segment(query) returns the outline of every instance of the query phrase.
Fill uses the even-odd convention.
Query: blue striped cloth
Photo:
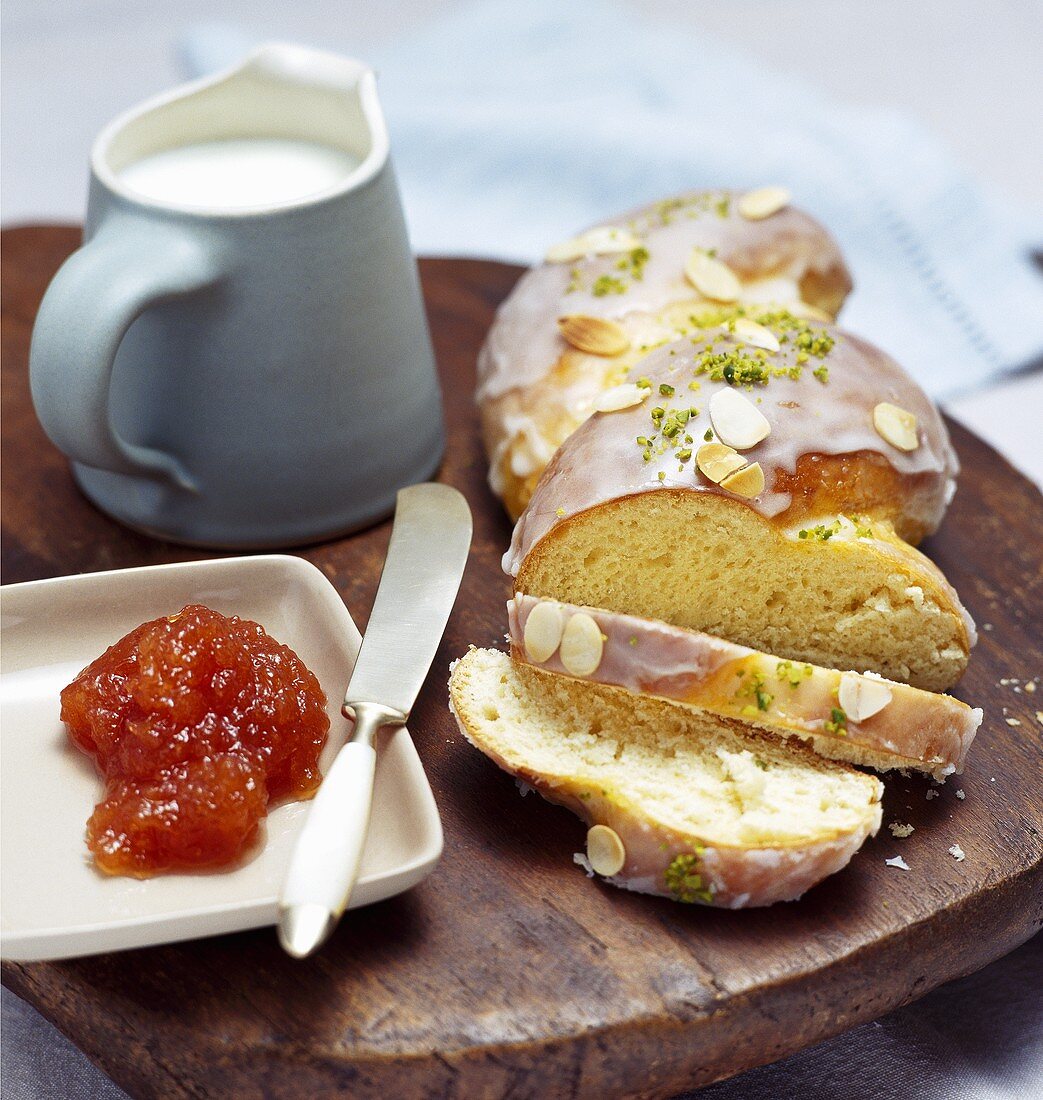
[[[376,67],[416,251],[534,261],[550,243],[638,203],[689,188],[782,183],[838,236],[857,281],[842,322],[890,351],[935,397],[952,395],[1043,354],[1043,281],[1029,254],[1043,239],[1043,216],[983,191],[925,127],[898,112],[838,104],[796,77],[780,73],[693,29],[669,29],[602,0],[490,0],[448,13],[364,59]],[[247,28],[211,27],[190,30],[182,44],[187,70],[194,76],[235,63],[256,41]],[[352,53],[347,39],[309,44]]]

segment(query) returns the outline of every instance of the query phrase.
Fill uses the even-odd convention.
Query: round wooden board
[[[884,820],[912,823],[916,832],[898,842],[884,829],[846,869],[798,902],[758,911],[722,912],[629,894],[587,879],[571,859],[585,837],[578,819],[533,797],[522,800],[513,782],[461,739],[447,709],[446,666],[469,646],[502,643],[508,587],[498,565],[510,528],[486,483],[472,398],[475,355],[496,307],[520,271],[491,261],[424,260],[421,268],[445,390],[450,447],[439,477],[464,491],[476,517],[474,548],[457,607],[410,724],[445,821],[446,855],[431,878],[411,893],[346,916],[331,943],[315,958],[298,963],[281,954],[271,930],[63,963],[3,966],[3,981],[47,1016],[122,1086],[138,1097],[666,1096],[786,1056],[983,966],[1027,939],[1043,922],[1043,728],[1036,717],[1043,695],[1017,694],[1005,679],[1025,680],[1043,672],[1043,502],[1037,490],[983,443],[958,425],[951,426],[965,472],[943,528],[928,546],[984,630],[958,695],[987,713],[966,774],[928,801],[925,779],[888,778]],[[65,463],[40,432],[29,402],[25,364],[32,320],[46,282],[79,237],[73,228],[25,228],[4,234],[3,403],[4,578],[5,582],[208,556],[126,531],[93,509],[75,490]],[[365,623],[390,530],[386,523],[354,537],[302,550],[336,585],[361,628]],[[884,865],[898,853],[910,864],[907,872]],[[959,864],[947,852],[957,842],[967,854]]]

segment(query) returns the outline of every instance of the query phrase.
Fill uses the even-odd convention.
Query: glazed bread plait
[[[640,615],[713,634],[785,658],[885,676],[931,690],[944,690],[961,676],[974,640],[973,624],[939,570],[906,542],[935,530],[953,493],[957,464],[941,416],[921,389],[884,353],[850,333],[776,312],[760,314],[752,329],[733,319],[715,330],[662,346],[646,356],[632,374],[628,407],[593,415],[562,445],[545,471],[516,529],[505,563],[520,593]]]
[[[788,204],[786,197],[766,188],[761,198],[727,191],[696,192],[639,208],[550,249],[547,262],[526,273],[500,308],[478,361],[478,396],[485,442],[490,459],[490,483],[516,519],[553,451],[591,413],[601,393],[617,384],[647,351],[746,305],[773,303],[823,320],[834,317],[852,284],[835,242],[816,221]]]
[[[515,589],[508,607],[510,654],[474,649],[453,667],[450,706],[464,735],[499,766],[588,822],[587,848],[575,861],[620,887],[735,908],[791,899],[843,866],[880,824],[880,781],[850,766],[921,771],[939,782],[961,769],[983,715],[937,693],[960,678],[975,640],[974,626],[943,574],[913,546],[937,528],[953,495],[958,466],[941,416],[926,395],[887,354],[832,323],[851,284],[834,242],[777,187],[751,193],[701,192],[649,206],[554,246],[501,307],[479,360],[479,401],[492,485],[518,520],[504,564]]]

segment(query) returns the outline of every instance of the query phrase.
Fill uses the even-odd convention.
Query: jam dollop
[[[317,761],[329,731],[326,698],[316,678],[291,649],[270,637],[258,623],[219,613],[201,605],[189,605],[177,614],[144,623],[117,641],[61,692],[61,716],[75,745],[93,758],[106,783],[106,795],[87,822],[87,843],[101,872],[142,878],[165,872],[223,867],[238,861],[254,842],[271,803],[311,796],[321,779]]]

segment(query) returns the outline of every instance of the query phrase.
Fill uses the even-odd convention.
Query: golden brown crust
[[[937,494],[937,474],[927,471],[909,474],[900,473],[879,453],[867,451],[841,455],[831,455],[815,452],[800,456],[794,472],[777,467],[769,474],[773,492],[789,494],[792,498],[788,507],[778,517],[779,522],[791,526],[815,522],[822,516],[857,515],[873,520],[889,522],[900,539],[915,545],[933,530],[926,520]]]

